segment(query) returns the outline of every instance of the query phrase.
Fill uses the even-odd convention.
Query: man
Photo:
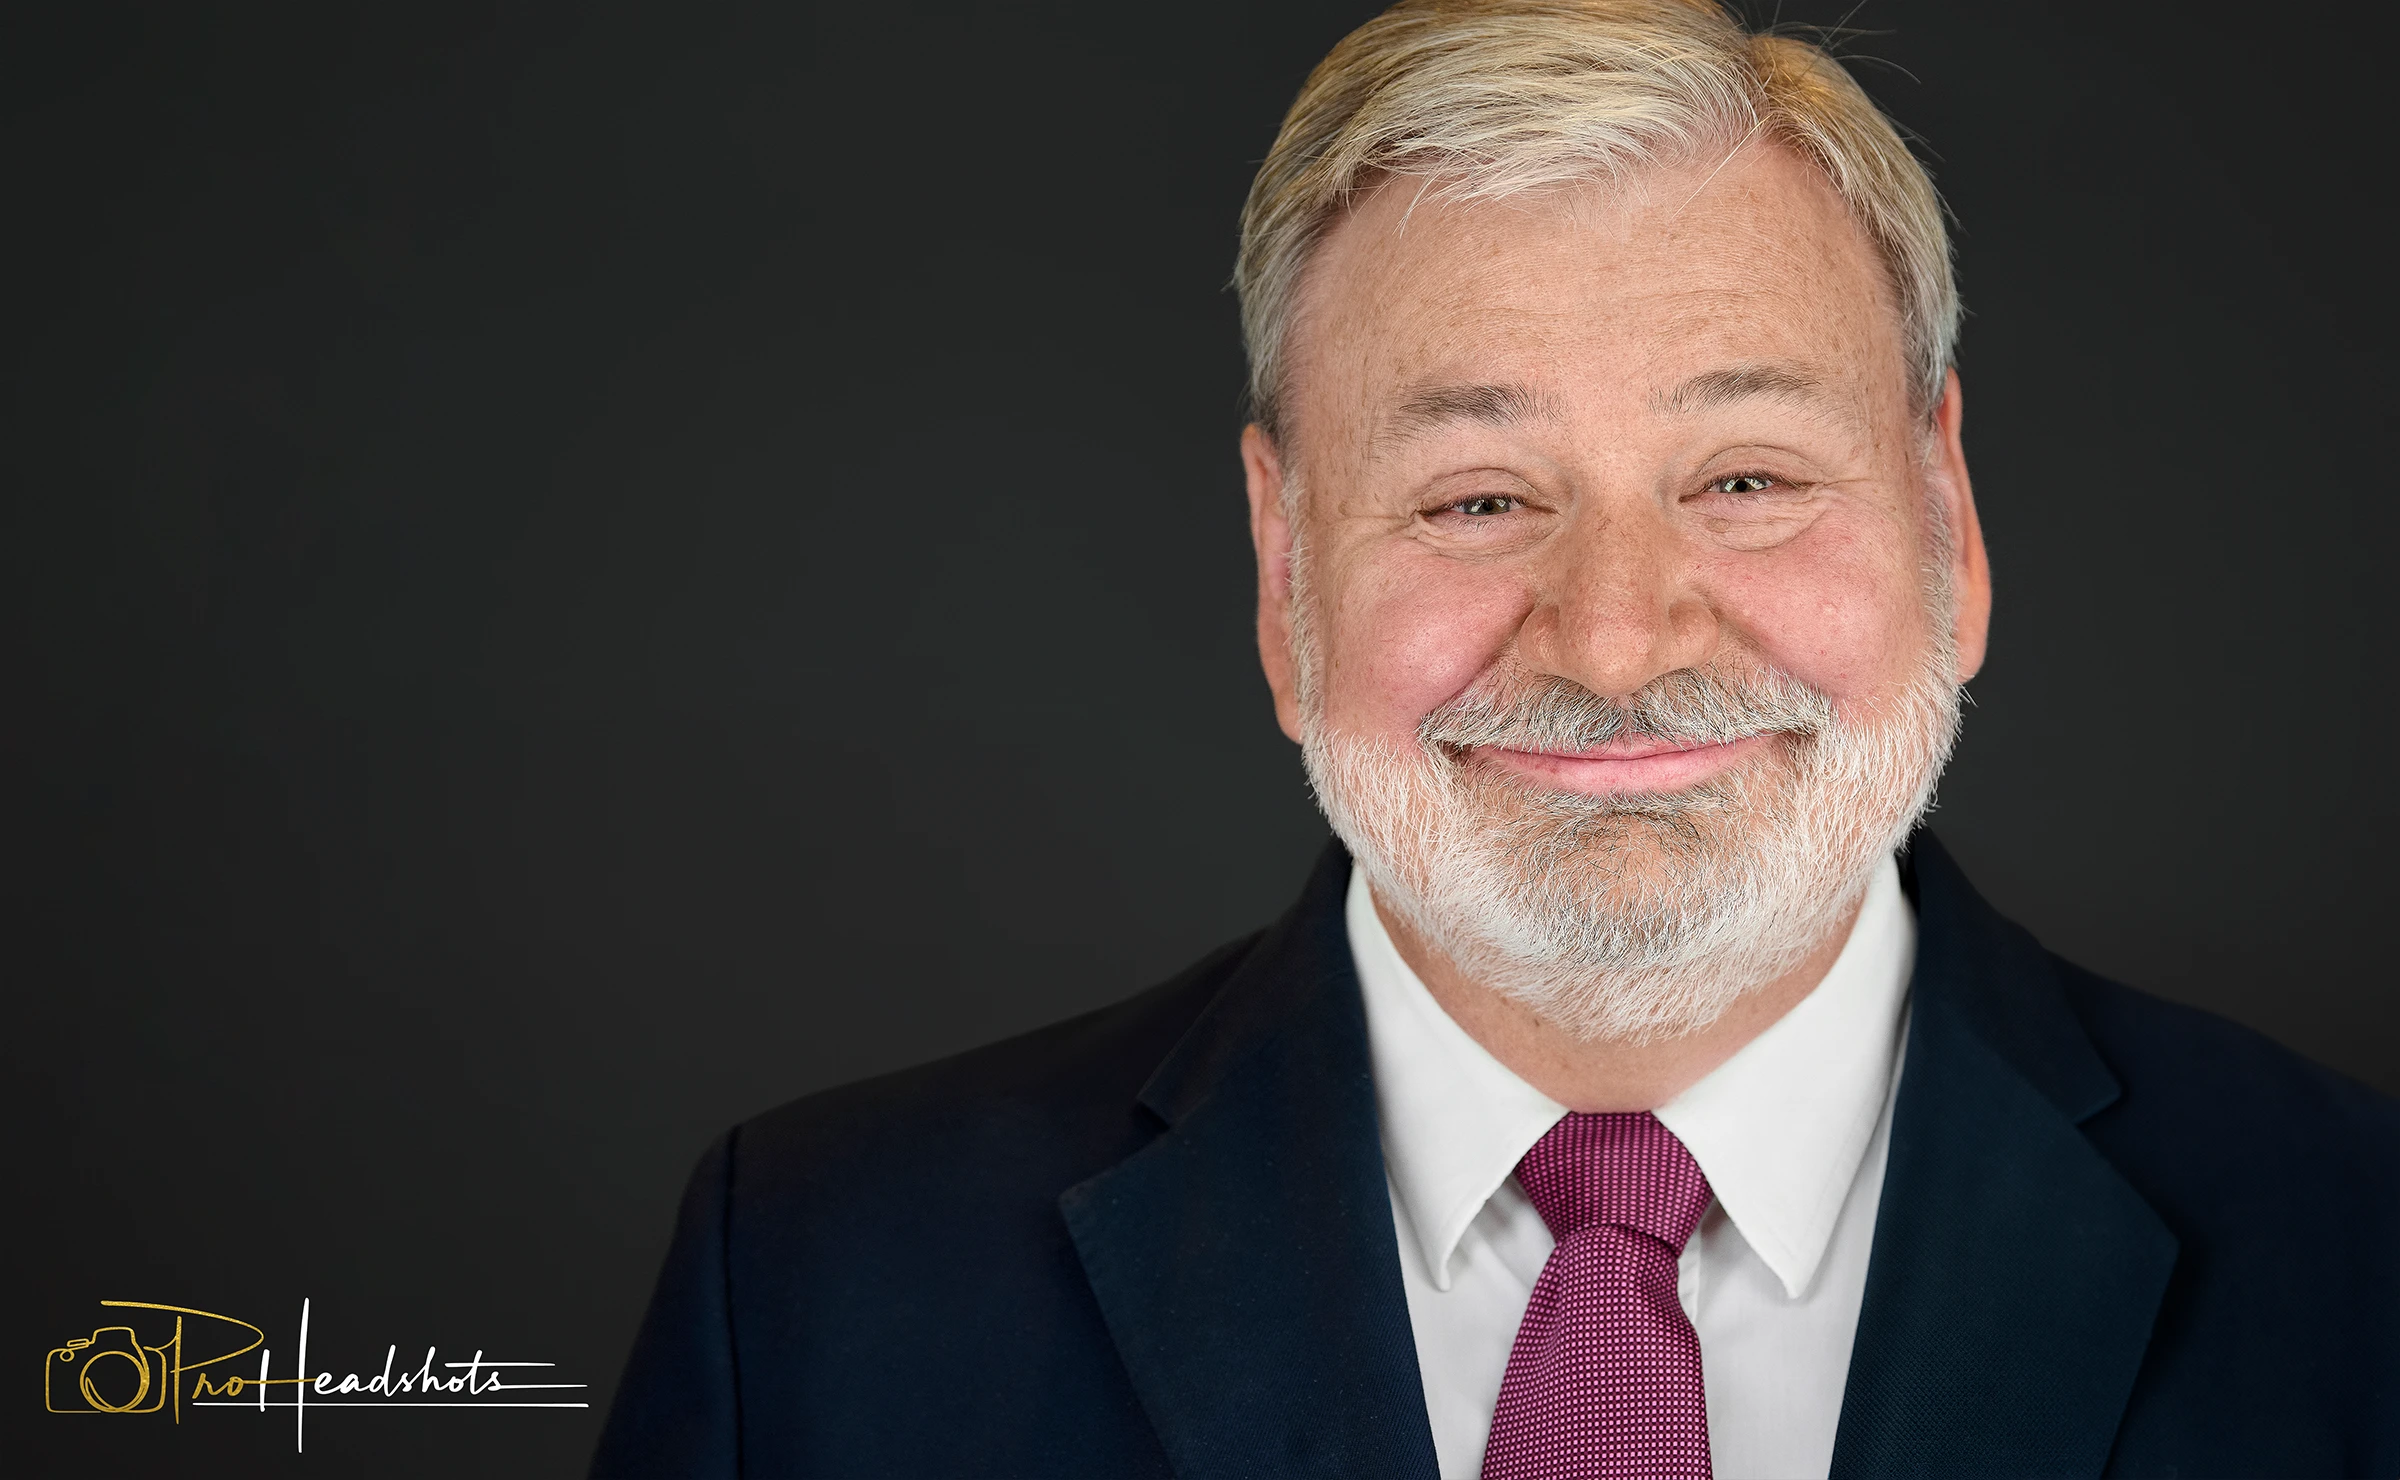
[[[1823,53],[1681,0],[1425,0],[1396,7],[1344,40],[1308,80],[1251,192],[1239,271],[1256,417],[1242,440],[1259,574],[1259,647],[1280,715],[1339,839],[1288,916],[1128,1003],[972,1055],[801,1101],[736,1129],[703,1162],[601,1450],[599,1475],[1565,1476],[2400,1473],[2400,1109],[2231,1026],[2090,977],[1992,913],[1919,824],[1983,653],[1991,588],[1964,458],[1949,249],[1933,189],[1885,119]]]

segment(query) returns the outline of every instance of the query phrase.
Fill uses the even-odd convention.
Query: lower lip
[[[1593,795],[1672,792],[1698,785],[1718,775],[1768,743],[1772,736],[1758,735],[1731,742],[1627,756],[1575,755],[1480,747],[1474,753],[1502,767],[1555,788]]]

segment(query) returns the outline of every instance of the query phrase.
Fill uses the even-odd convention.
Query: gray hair
[[[1942,205],[1927,174],[1890,123],[1836,59],[1795,36],[1751,33],[1711,0],[1404,0],[1346,36],[1307,78],[1253,184],[1243,212],[1236,281],[1249,360],[1251,414],[1272,437],[1280,430],[1286,345],[1299,281],[1317,245],[1362,191],[1393,175],[1420,179],[1429,199],[1490,200],[1581,183],[1627,184],[1641,171],[1763,138],[1788,148],[1821,170],[1879,253],[1898,302],[1912,393],[1921,412],[1938,402],[1952,361],[1961,313]]]

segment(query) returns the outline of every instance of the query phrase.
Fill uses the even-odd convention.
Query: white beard
[[[1931,570],[1926,608],[1935,640],[1910,684],[1875,701],[1843,705],[1773,669],[1672,672],[1617,704],[1563,680],[1531,676],[1506,659],[1465,693],[1435,711],[1407,743],[1345,734],[1324,725],[1319,666],[1305,582],[1295,570],[1293,643],[1306,767],[1320,805],[1382,902],[1469,979],[1511,997],[1579,1039],[1639,1043],[1700,1030],[1744,996],[1795,969],[1843,923],[1882,861],[1921,820],[1956,737],[1960,709],[1946,580]],[[1764,752],[1685,792],[1598,797],[1537,786],[1465,753],[1470,745],[1583,748],[1627,730],[1693,743],[1769,734]]]

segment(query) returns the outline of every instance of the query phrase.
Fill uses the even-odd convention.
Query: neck
[[[1652,1110],[1702,1079],[1792,1009],[1824,979],[1845,946],[1864,898],[1863,892],[1800,965],[1743,996],[1709,1025],[1682,1035],[1639,1042],[1577,1038],[1517,1000],[1470,980],[1447,956],[1376,899],[1376,911],[1397,950],[1452,1019],[1505,1066],[1535,1088],[1574,1111],[1590,1113]]]

